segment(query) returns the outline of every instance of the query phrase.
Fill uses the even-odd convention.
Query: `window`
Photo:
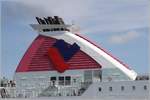
[[[112,91],[112,87],[109,87],[109,91]]]
[[[132,86],[132,90],[135,90],[135,86]]]
[[[92,82],[92,71],[90,70],[86,71],[84,71],[84,82]]]
[[[147,90],[147,86],[145,84],[144,86],[144,90]]]
[[[51,77],[50,80],[51,81],[53,86],[55,86],[56,77]]]
[[[66,76],[65,79],[65,85],[70,85],[71,83],[71,77],[70,76]]]
[[[56,81],[56,77],[51,77],[51,81]]]
[[[99,92],[103,91],[102,90],[100,86],[99,88]]]
[[[60,76],[62,77],[59,77],[59,85],[64,85],[64,77]]]
[[[75,79],[73,79],[73,81],[75,84],[77,80]]]
[[[100,70],[94,70],[93,72],[93,76],[97,78],[100,78]]]
[[[121,91],[124,91],[124,86],[121,86]]]

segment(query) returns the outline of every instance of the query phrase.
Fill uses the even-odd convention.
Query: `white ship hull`
[[[90,99],[97,100],[129,100],[149,100],[149,81],[147,80],[141,80],[137,81],[120,81],[112,82],[114,81],[108,82],[98,82],[92,83],[84,93],[80,96],[65,96],[47,97],[33,97],[31,96],[27,99],[32,100],[44,100],[42,99],[49,100],[84,100],[82,99],[88,100],[92,100]],[[19,98],[15,96],[15,92],[18,90],[14,89],[12,91],[12,88],[6,88],[10,96],[15,98],[10,98],[11,100],[14,99],[24,100],[24,98]]]

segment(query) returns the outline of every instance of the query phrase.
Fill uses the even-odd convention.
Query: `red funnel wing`
[[[49,58],[48,53],[49,48],[53,47],[53,46],[57,39],[40,35],[33,41],[33,42],[24,55],[19,64],[16,70],[16,72],[21,72],[38,71],[49,71],[56,70],[56,67]],[[83,51],[79,50],[76,54],[71,57],[72,58],[65,63],[70,65],[69,66],[68,70],[79,69],[85,69],[100,68],[101,66],[93,59],[85,53]]]
[[[57,71],[61,73],[68,69],[69,65],[68,67],[68,64],[66,64],[63,58],[57,49],[58,48],[53,47],[51,48],[49,48],[48,53],[48,55],[50,59]]]

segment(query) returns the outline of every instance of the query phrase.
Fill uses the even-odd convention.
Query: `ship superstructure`
[[[39,97],[76,96],[96,96],[100,97],[111,96],[119,96],[121,91],[126,91],[120,95],[130,95],[134,97],[137,93],[140,95],[139,91],[131,92],[133,88],[136,88],[135,84],[145,88],[146,88],[146,92],[144,89],[141,91],[147,95],[148,81],[143,81],[141,82],[135,81],[138,74],[126,65],[87,39],[83,37],[78,33],[71,31],[71,26],[64,23],[63,19],[57,16],[50,17],[42,18],[36,17],[38,24],[31,24],[31,27],[38,32],[39,35],[37,37],[32,43],[22,58],[16,70],[14,77],[16,84],[16,90],[15,94],[19,97]],[[113,92],[115,87],[116,92]]]

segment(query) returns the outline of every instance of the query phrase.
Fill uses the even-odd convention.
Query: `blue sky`
[[[37,35],[38,35],[28,24],[37,23],[34,16],[52,16],[56,15],[60,16],[64,18],[65,22],[70,23],[74,23],[80,27],[80,33],[93,41],[102,47],[125,63],[130,67],[140,74],[148,73],[148,32],[149,28],[148,24],[150,15],[148,13],[148,9],[150,2],[149,0],[10,0],[1,2],[1,28],[2,32],[1,37],[1,49],[2,53],[1,59],[2,57],[1,64],[1,74],[10,78],[12,77],[16,68],[18,64],[28,47]]]

